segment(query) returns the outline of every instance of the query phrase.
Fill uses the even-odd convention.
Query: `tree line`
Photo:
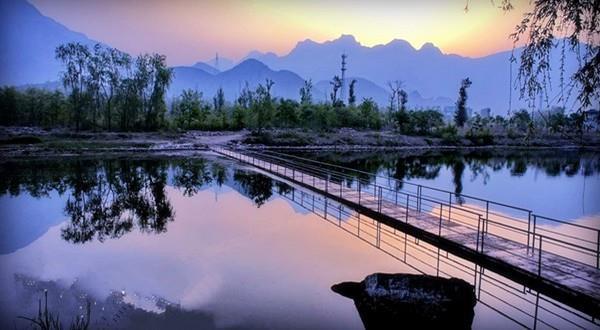
[[[581,114],[566,115],[562,112],[552,113],[537,121],[525,110],[514,112],[508,119],[500,116],[484,118],[476,115],[469,118],[467,110],[468,89],[473,83],[468,77],[461,81],[453,120],[450,124],[437,109],[408,110],[408,95],[399,81],[389,82],[390,96],[388,107],[381,107],[371,98],[365,98],[358,102],[356,95],[356,80],[350,80],[347,100],[339,98],[345,82],[335,75],[331,81],[331,94],[326,102],[315,102],[313,98],[313,83],[308,79],[299,90],[299,100],[273,97],[274,81],[268,79],[253,89],[247,83],[233,102],[227,101],[224,90],[220,87],[214,95],[205,96],[198,90],[187,89],[167,103],[166,93],[173,78],[173,72],[166,64],[166,56],[159,54],[143,54],[134,58],[116,49],[97,44],[91,47],[77,43],[69,43],[56,48],[56,56],[64,66],[60,78],[64,89],[52,91],[38,88],[18,89],[14,87],[0,87],[0,125],[15,126],[67,127],[76,130],[129,131],[184,130],[238,130],[246,128],[259,132],[269,128],[305,128],[318,130],[345,127],[361,129],[394,129],[404,134],[440,136],[451,140],[461,134],[476,139],[485,139],[494,134],[503,133],[519,133],[532,134],[536,128],[551,132],[570,131],[584,131],[587,119]]]
[[[154,130],[165,127],[167,108],[165,97],[169,85],[173,77],[172,69],[166,67],[166,56],[158,54],[143,54],[134,58],[127,54],[116,49],[97,44],[91,48],[79,43],[67,43],[56,48],[56,57],[63,65],[63,71],[59,77],[64,90],[49,91],[37,88],[28,88],[23,91],[12,87],[3,87],[0,91],[0,106],[1,110],[0,125],[19,125],[53,127],[69,127],[77,130],[118,130],[122,131],[137,130]]]

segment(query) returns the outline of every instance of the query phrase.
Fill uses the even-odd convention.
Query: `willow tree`
[[[600,99],[600,0],[535,0],[531,11],[524,14],[522,21],[518,24],[511,36],[516,47],[519,41],[524,40],[525,44],[521,53],[518,76],[521,83],[520,89],[522,98],[527,96],[530,100],[543,93],[547,96],[549,83],[550,61],[551,50],[558,46],[561,52],[561,91],[564,87],[565,58],[568,52],[574,54],[578,60],[578,67],[571,77],[568,89],[577,91],[577,100],[581,106],[576,110],[581,111],[591,106]],[[511,0],[503,0],[502,4],[503,10],[512,10]],[[559,100],[563,100],[565,96],[561,94]]]
[[[79,43],[69,43],[58,46],[55,53],[57,59],[61,61],[65,66],[65,70],[61,75],[61,80],[65,88],[68,92],[74,114],[73,117],[77,131],[80,130],[85,116],[86,102],[86,82],[88,75],[88,68],[87,64],[91,54],[88,47]]]

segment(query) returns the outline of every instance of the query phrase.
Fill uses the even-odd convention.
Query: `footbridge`
[[[484,199],[393,179],[296,156],[269,151],[235,150],[215,146],[214,153],[242,162],[292,185],[297,185],[343,204],[377,221],[375,235],[376,247],[381,244],[382,225],[402,232],[509,278],[586,313],[596,319],[600,318],[600,228],[556,219],[538,214],[531,210]],[[324,213],[328,213],[326,203]]]

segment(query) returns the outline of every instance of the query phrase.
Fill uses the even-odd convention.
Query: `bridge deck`
[[[442,204],[425,211],[421,205],[424,201],[415,199],[408,195],[398,200],[398,194],[393,197],[385,197],[380,189],[361,189],[361,185],[353,186],[331,180],[317,173],[313,174],[310,170],[302,171],[302,164],[284,166],[259,156],[254,157],[224,149],[214,151],[227,156],[250,164],[265,171],[330,197],[335,198],[347,204],[371,211],[377,221],[377,215],[421,231],[458,244],[474,253],[509,264],[519,270],[539,279],[571,290],[576,294],[581,294],[592,300],[594,306],[600,308],[600,270],[596,267],[541,249],[542,240],[540,236],[537,246],[524,244],[514,240],[486,232],[481,217],[463,209]],[[595,316],[600,313],[599,309]]]

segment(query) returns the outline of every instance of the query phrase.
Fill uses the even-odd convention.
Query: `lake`
[[[93,328],[295,328],[350,329],[363,327],[353,302],[331,291],[331,285],[344,281],[359,281],[373,272],[418,273],[460,277],[477,285],[479,301],[475,308],[474,328],[515,328],[526,327],[591,328],[599,326],[590,317],[501,276],[391,229],[387,231],[389,246],[378,246],[373,237],[374,221],[330,200],[330,211],[323,213],[324,197],[277,180],[244,165],[208,153],[185,156],[137,155],[101,157],[68,157],[57,159],[5,160],[0,164],[0,291],[0,328],[27,327],[28,321],[16,317],[37,315],[39,300],[47,294],[48,306],[65,324],[89,311]],[[591,152],[545,151],[453,152],[283,152],[378,174],[378,180],[400,179],[404,185],[419,184],[524,207],[541,214],[571,222],[600,223],[600,155]]]

